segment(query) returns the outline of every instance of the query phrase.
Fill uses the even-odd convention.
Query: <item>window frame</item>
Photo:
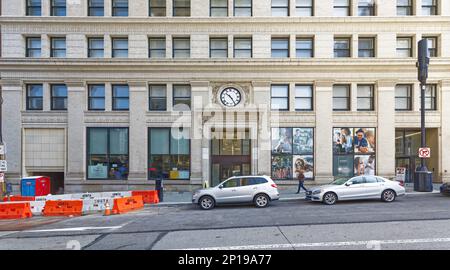
[[[286,6],[280,6],[274,5],[274,0],[271,0],[271,16],[274,17],[289,17],[290,15],[290,1],[288,0],[283,0],[286,1]],[[286,11],[286,14],[284,15],[274,15],[274,10],[281,10]]]
[[[334,46],[333,50],[334,54],[334,58],[351,58],[352,56],[352,38],[348,37],[335,37],[333,42]],[[337,49],[336,47],[337,41],[345,41],[343,40],[347,41],[348,47],[347,49]],[[342,52],[343,51],[348,52],[348,56],[346,53],[346,56],[336,56],[337,51],[338,52]]]
[[[36,2],[34,2],[31,0],[26,0],[26,16],[42,16],[42,1],[40,0]],[[40,11],[35,13],[37,14],[36,15],[32,15],[35,11]],[[39,3],[39,5],[36,4]],[[37,15],[38,12],[39,15]]]
[[[358,58],[375,58],[376,56],[376,38],[374,37],[359,37],[358,40]],[[370,41],[372,46],[372,48],[370,49],[361,49],[361,43],[359,43],[363,41]],[[369,55],[371,56],[363,56],[360,54],[364,52],[369,52]]]
[[[427,40],[428,45],[430,43],[429,41],[431,40],[433,44],[434,42],[434,47],[428,46],[429,57],[431,58],[435,58],[439,56],[438,53],[440,52],[438,51],[439,45],[439,37],[437,36],[430,36],[424,35],[422,38]]]
[[[407,108],[405,109],[401,108],[397,108],[397,106],[395,106],[395,111],[399,112],[412,111],[413,92],[413,85],[409,84],[398,84],[395,89],[396,91],[398,87],[407,87],[407,95],[405,96],[398,96],[395,90],[395,93],[394,91],[395,99],[395,104],[397,104],[397,100],[401,100],[400,99],[408,101],[407,102]]]
[[[413,8],[413,0],[408,0],[409,4],[410,5],[405,6],[403,5],[399,5],[397,0],[397,4],[396,6],[397,12],[397,16],[412,16],[414,15]],[[404,10],[408,11],[406,13],[408,14],[404,15],[399,14],[399,10]]]
[[[150,84],[149,87],[149,111],[167,111],[167,85],[163,84]],[[164,87],[165,91],[165,96],[163,97],[153,97],[152,94],[152,87]],[[152,100],[164,100],[164,108],[160,109],[152,108]]]
[[[333,16],[336,17],[345,17],[352,16],[351,9],[351,0],[348,0],[347,5],[345,6],[339,6],[335,4],[335,1],[333,1]],[[336,15],[336,11],[339,10],[344,10],[342,9],[346,9],[346,11],[347,11],[345,16],[341,15]]]
[[[67,111],[68,90],[66,84],[51,84],[50,86],[51,104],[51,110],[54,111]],[[55,87],[60,87],[63,86],[66,88],[66,95],[64,96],[56,96],[54,95],[54,91]],[[66,107],[64,108],[57,108],[55,105],[54,107],[56,99],[57,100],[61,100],[66,101]]]
[[[427,90],[425,92],[425,110],[428,111],[436,111],[438,110],[437,105],[438,105],[437,102],[438,89],[437,84],[427,84],[426,86]],[[427,104],[428,104],[427,100],[431,100],[431,108],[427,108]],[[431,95],[427,95],[427,91],[431,86]]]
[[[172,58],[175,59],[190,59],[191,57],[191,38],[189,37],[174,37],[172,40]],[[176,41],[180,41],[183,40],[188,40],[189,42],[189,48],[187,49],[176,49],[175,46]],[[185,51],[189,52],[189,56],[187,57],[176,57],[176,52],[182,52],[180,51],[187,52]]]
[[[351,109],[351,85],[349,84],[335,84],[337,85],[333,85],[333,111],[335,112],[339,112],[350,111]],[[337,87],[342,87],[345,86],[347,91],[347,96],[345,97],[336,97],[334,92],[334,88]],[[336,99],[345,99],[346,101],[346,108],[342,109],[336,109],[334,105]]]
[[[228,57],[228,37],[210,37],[209,42],[209,58],[216,59],[227,59]],[[214,41],[220,41],[224,42],[225,40],[225,49],[213,49],[212,46],[212,42]],[[215,52],[225,52],[225,57],[221,57],[213,56],[214,51]]]
[[[112,104],[112,111],[129,111],[130,107],[130,92],[129,85],[127,84],[112,84],[111,87],[112,94],[111,95],[112,101],[111,106]],[[117,87],[124,87],[126,86],[128,90],[128,96],[116,96],[115,89]],[[128,103],[128,107],[126,108],[117,108],[117,101],[119,101],[120,100],[126,100]]]
[[[239,59],[248,59],[253,58],[253,38],[251,37],[234,37],[233,44],[233,57]],[[250,49],[237,49],[236,46],[237,40],[245,40],[250,41]],[[246,52],[250,52],[250,57],[236,57],[236,52],[242,52],[240,51]]]
[[[314,37],[296,37],[296,58],[301,59],[307,59],[314,58],[315,54],[315,41]],[[297,45],[297,42],[302,40],[305,41],[310,41],[311,43],[311,49],[299,49]],[[299,51],[302,52],[310,52],[310,57],[299,57]]]
[[[314,85],[310,84],[296,84],[295,87],[295,111],[304,112],[310,111],[314,111]],[[304,86],[310,87],[311,93],[311,97],[298,97],[297,94],[296,89],[297,91],[297,87],[301,87]],[[297,104],[296,101],[300,99],[303,100],[309,100],[310,104],[310,108],[308,109],[298,109],[296,105]]]
[[[367,2],[362,3],[361,0],[358,0],[358,16],[364,17],[371,16],[376,16],[376,5],[374,1],[372,4],[370,4]],[[369,15],[361,15],[361,14],[365,13],[360,11],[365,11],[367,10],[369,11]],[[366,5],[361,5],[363,4],[368,4]]]
[[[186,0],[189,2],[189,6],[187,7],[181,6],[176,6],[175,4],[177,0],[172,0],[173,8],[172,18],[173,17],[191,17],[191,7],[192,5],[191,0]],[[188,11],[188,15],[177,15],[177,11]]]
[[[148,40],[149,54],[149,58],[152,59],[162,59],[166,58],[166,37],[149,37]],[[164,47],[162,48],[152,48],[151,45],[151,41],[162,41],[164,45]],[[152,52],[163,52],[164,57],[152,57]]]
[[[26,57],[29,58],[41,58],[42,56],[42,38],[39,36],[28,36],[30,37],[26,37]],[[39,40],[40,44],[40,48],[36,48],[29,46],[33,43],[29,43],[33,40]],[[34,56],[34,51],[35,52],[39,52],[39,56]],[[33,53],[31,53],[32,51]]]
[[[58,4],[54,2],[58,0],[51,0],[50,2],[51,8],[50,12],[51,16],[60,16],[62,17],[67,16],[67,1],[65,0],[64,2],[64,6]],[[63,10],[64,15],[57,15],[58,12],[56,11],[60,11]]]
[[[228,5],[229,5],[228,0],[223,0],[226,4],[226,6],[213,6],[213,0],[210,0],[210,5],[209,16],[212,17],[227,17],[229,16]],[[213,10],[222,10],[225,9],[226,13],[226,15],[214,16],[213,15]]]
[[[375,86],[372,84],[358,84],[357,87],[357,111],[375,111]],[[358,92],[358,88],[361,86],[362,87],[370,87],[370,96],[368,97],[364,97],[366,96],[360,97],[360,96]],[[360,106],[360,100],[369,100],[370,102],[370,108],[365,108],[361,109]]]
[[[149,17],[166,17],[167,15],[167,5],[166,1],[161,2],[164,3],[164,6],[152,6],[152,0],[149,0]],[[152,16],[152,10],[160,11],[164,11],[161,13],[165,14],[163,15]],[[160,14],[157,12],[155,12],[155,14]]]
[[[44,88],[43,84],[26,84],[26,110],[29,111],[43,111],[43,104],[44,92]],[[41,88],[42,95],[40,96],[32,96],[30,95],[30,91],[33,86],[40,86]],[[41,105],[42,106],[38,108],[34,108],[30,106],[31,104],[30,100],[40,100]]]
[[[436,0],[431,0],[432,2],[432,4],[430,5],[424,5],[423,0],[422,3],[421,9],[422,11],[422,16],[435,16],[439,15],[439,8],[438,1]],[[425,14],[424,11],[426,9],[430,11],[430,14]]]
[[[88,58],[104,58],[105,56],[105,41],[104,37],[88,37]],[[100,39],[103,43],[103,47],[101,49],[93,48],[92,49],[91,42],[91,41],[95,41],[95,40],[99,41]],[[101,51],[102,53],[102,57],[93,57],[92,54],[93,56],[92,52],[98,52]]]
[[[290,38],[288,37],[272,37],[271,40],[271,58],[278,59],[285,59],[290,58]],[[287,42],[287,48],[285,49],[274,49],[273,42],[278,40],[279,41],[283,41]],[[274,52],[287,52],[287,56],[279,57],[274,57]]]
[[[189,84],[173,84],[172,89],[172,108],[179,104],[187,104],[182,102],[178,102],[176,101],[183,100],[189,100],[189,107],[191,111],[192,109],[192,86]],[[177,96],[175,95],[176,87],[187,87],[185,86],[189,86],[189,96]]]
[[[295,10],[296,16],[301,17],[311,17],[315,16],[314,8],[315,4],[315,0],[311,0],[311,4],[310,6],[298,5],[297,1],[295,1]],[[302,9],[304,10],[308,9],[310,11],[310,15],[308,16],[303,15],[299,15],[298,9]]]
[[[111,39],[111,57],[114,58],[129,58],[129,41],[128,37],[114,37],[112,38]],[[121,49],[116,48],[116,46],[115,42],[117,42],[118,41],[126,41],[127,47],[128,48],[124,49],[120,48]],[[126,52],[126,56],[118,56],[116,55],[120,55],[121,52]]]
[[[105,4],[104,0],[102,2],[102,6],[98,5],[93,5],[93,0],[88,0],[88,6],[87,4],[88,10],[88,16],[97,17],[104,17],[105,15]],[[99,14],[101,13],[101,15],[93,15],[97,12],[95,11],[100,11],[101,9],[101,11]]]
[[[50,47],[51,45],[50,52],[50,57],[55,58],[66,58],[67,46],[67,44],[66,37],[51,37],[50,40]],[[65,45],[63,49],[55,47],[54,41],[62,41],[62,40],[64,41],[64,45]],[[64,56],[54,56],[58,54],[58,52],[64,52]]]
[[[88,111],[106,111],[106,85],[104,84],[89,84],[88,87]],[[102,86],[103,88],[103,93],[104,91],[103,97],[93,96],[91,94],[91,88],[96,86]],[[100,100],[102,99],[104,104],[103,108],[93,108],[91,105],[91,100]]]
[[[271,87],[271,111],[289,111],[290,109],[290,85],[288,84],[272,84]],[[282,97],[280,96],[274,96],[273,93],[273,87],[276,86],[280,86],[287,87],[287,95]],[[273,106],[273,102],[272,102],[274,99],[279,100],[286,100],[286,108],[282,108],[274,109]]]
[[[244,6],[246,5],[238,6],[236,5],[236,1],[233,1],[233,16],[236,17],[253,17],[253,0],[248,0],[250,1],[250,5]],[[240,10],[247,10],[249,9],[250,11],[250,15],[243,16],[239,16],[235,15],[238,13],[235,11]]]
[[[405,57],[401,57],[399,54],[399,51],[408,51],[408,57],[406,57],[407,58],[409,58],[413,57],[413,37],[397,37],[397,48],[396,46],[397,57],[401,58],[405,58]],[[409,43],[409,47],[407,49],[403,48],[399,48],[398,46],[398,42],[402,40],[408,40]]]
[[[114,17],[128,17],[129,15],[129,1],[127,0],[127,5],[126,7],[118,6],[116,1],[122,1],[120,0],[111,0],[112,9],[111,16]],[[119,12],[122,11],[123,11],[126,10],[126,15],[116,15],[121,13]]]

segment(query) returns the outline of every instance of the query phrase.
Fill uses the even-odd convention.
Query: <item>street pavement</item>
[[[274,202],[267,208],[258,209],[251,205],[220,206],[210,211],[204,211],[191,204],[165,205],[156,205],[146,206],[143,210],[126,214],[105,217],[99,214],[58,220],[48,224],[39,224],[14,230],[4,230],[0,221],[0,250],[30,249],[35,250],[40,249],[131,250],[175,250],[194,249],[244,250],[343,249],[450,249],[450,198],[434,193],[413,193],[392,203],[386,203],[376,200],[341,202],[332,206],[296,199]]]

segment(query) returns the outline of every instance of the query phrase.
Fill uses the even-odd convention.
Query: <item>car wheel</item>
[[[395,191],[394,191],[390,189],[383,191],[382,196],[382,201],[387,202],[392,202],[396,199],[396,195]]]
[[[204,196],[199,200],[199,204],[201,208],[201,209],[205,210],[209,210],[215,207],[215,203],[214,199],[210,196]]]
[[[330,192],[326,193],[323,197],[323,203],[327,204],[328,205],[332,205],[336,203],[338,199],[336,194],[332,192]]]
[[[254,200],[255,206],[259,208],[263,208],[268,206],[270,201],[268,196],[264,194],[259,194],[255,196]]]

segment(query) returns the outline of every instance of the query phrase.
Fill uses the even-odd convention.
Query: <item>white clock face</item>
[[[221,92],[220,97],[222,104],[228,107],[234,107],[238,105],[241,102],[242,98],[241,94],[238,89],[232,88],[226,88]]]

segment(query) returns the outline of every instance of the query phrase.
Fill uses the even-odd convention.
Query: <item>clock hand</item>
[[[231,95],[227,93],[227,97],[228,95],[232,101],[235,106],[236,104],[234,100],[231,96]]]

